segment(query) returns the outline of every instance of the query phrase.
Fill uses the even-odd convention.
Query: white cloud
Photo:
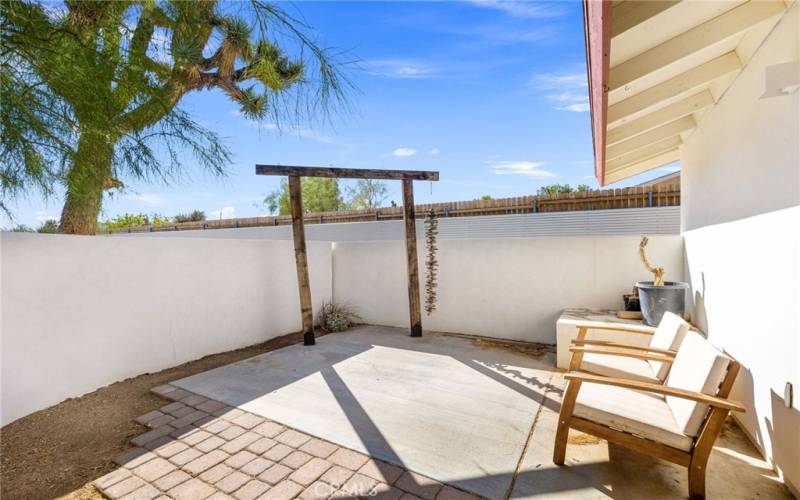
[[[580,102],[556,107],[557,110],[575,112],[586,112],[590,110],[588,99],[586,102]]]
[[[227,206],[220,209],[207,212],[207,220],[229,219],[234,217],[235,211],[235,207]]]
[[[550,3],[513,0],[468,0],[468,2],[476,6],[488,8],[504,12],[515,17],[530,18],[538,18],[559,16],[563,14],[563,10]]]
[[[589,106],[588,87],[585,73],[552,73],[536,75],[531,79],[531,84],[535,89],[547,92],[546,97],[555,103],[555,109],[560,110],[574,112],[584,112],[589,111]]]
[[[164,197],[158,194],[152,193],[132,193],[132,194],[123,195],[123,199],[139,202],[148,205],[154,206],[163,205],[166,201]]]
[[[586,74],[579,72],[574,73],[558,74],[551,73],[536,75],[533,78],[533,82],[538,84],[540,87],[549,89],[560,88],[585,88],[587,85],[587,79]]]
[[[337,144],[336,139],[318,132],[312,129],[303,127],[292,127],[284,128],[273,122],[262,122],[255,120],[245,119],[248,126],[262,130],[266,130],[275,131],[282,135],[285,130],[288,133],[297,135],[298,138],[311,140],[325,144]],[[240,111],[233,111],[229,113],[233,116],[238,116],[244,118]]]
[[[43,223],[49,220],[58,220],[58,216],[51,214],[47,214],[46,212],[42,211],[36,211],[35,214],[35,218],[38,222]]]
[[[522,175],[530,177],[556,177],[555,173],[546,170],[542,170],[540,167],[546,164],[544,162],[526,161],[517,161],[506,160],[502,161],[498,161],[488,162],[495,175]]]
[[[397,157],[408,157],[417,155],[417,150],[410,148],[405,147],[401,147],[396,149],[391,152],[391,155]]]
[[[369,60],[361,63],[365,70],[370,75],[404,79],[422,79],[435,77],[439,72],[436,66],[418,61],[406,59],[379,59],[375,60]]]
[[[428,151],[429,156],[430,155],[438,155],[442,152],[437,148],[434,148]]]

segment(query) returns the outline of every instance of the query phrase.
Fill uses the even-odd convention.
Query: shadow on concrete
[[[326,434],[329,428],[308,426],[302,419],[303,415],[313,415],[334,401],[339,416],[344,415],[348,427],[369,455],[490,498],[519,498],[564,496],[574,498],[673,498],[686,496],[686,469],[599,440],[589,444],[571,444],[568,449],[568,466],[558,467],[551,460],[554,419],[560,409],[561,385],[551,383],[555,373],[551,363],[516,352],[511,357],[508,350],[440,341],[442,336],[431,335],[409,342],[403,330],[389,328],[387,334],[371,335],[366,343],[357,329],[349,333],[326,336],[314,347],[293,346],[177,381],[176,385],[228,404],[242,406],[270,394],[274,400],[256,413],[347,447],[358,447]],[[519,428],[514,430],[518,443],[506,449],[511,453],[500,468],[490,459],[487,464],[475,463],[468,473],[442,476],[415,466],[421,462],[408,461],[409,446],[415,445],[420,423],[415,418],[430,418],[401,407],[407,402],[419,404],[419,393],[443,391],[443,381],[425,378],[437,375],[435,364],[450,369],[461,365],[480,375],[472,378],[491,388],[491,393],[477,392],[479,396],[515,393],[517,400],[528,400],[532,410],[526,418],[517,420]],[[734,457],[754,451],[729,438],[725,443],[736,443],[736,454],[715,452],[709,465],[709,494],[714,494],[722,488],[712,475],[739,476],[757,486],[740,488],[741,492],[770,488],[765,473]],[[497,402],[476,399],[471,406],[440,410],[443,420],[429,423],[438,426],[427,435],[459,431],[454,426],[469,420],[483,406]],[[404,378],[396,406],[376,407],[370,393],[397,389],[397,385],[384,385],[389,378],[398,376],[398,371]],[[461,464],[458,446],[434,450],[438,464],[446,469],[449,462]],[[297,418],[284,418],[287,409],[279,407],[283,398],[301,398],[304,393],[309,396],[305,400],[291,399],[298,411]],[[393,413],[408,418],[406,435],[398,434],[396,423],[386,425]],[[492,443],[481,441],[480,447],[469,449],[479,463],[491,451]],[[481,438],[484,433],[497,430],[484,426],[487,420],[475,420],[477,426],[469,437]],[[416,352],[425,354],[426,365],[406,366],[406,360]],[[392,349],[379,358],[370,352],[375,349]],[[356,378],[359,385],[354,387],[348,384]],[[359,370],[359,377],[353,377],[352,369]],[[376,363],[376,359],[385,360],[387,364]],[[329,400],[314,399],[314,394]],[[742,482],[726,479],[732,484]]]

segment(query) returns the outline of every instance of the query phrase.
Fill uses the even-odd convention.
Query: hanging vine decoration
[[[426,249],[427,251],[425,264],[426,266],[426,280],[425,287],[426,291],[425,306],[426,313],[429,317],[436,308],[436,289],[438,284],[437,277],[438,262],[436,256],[437,252],[438,220],[435,212],[432,208],[428,213],[425,220],[426,230]]]

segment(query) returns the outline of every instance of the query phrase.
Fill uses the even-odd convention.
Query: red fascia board
[[[611,19],[612,12],[611,5],[611,0],[583,0],[583,6],[588,85],[596,177],[601,187],[605,185],[605,160],[608,96],[609,58],[610,51]]]

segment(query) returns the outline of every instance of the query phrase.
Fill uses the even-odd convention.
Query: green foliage
[[[569,193],[573,191],[573,188],[570,187],[569,184],[554,184],[540,187],[537,194],[540,195],[549,195]]]
[[[195,210],[188,214],[179,214],[174,217],[174,222],[178,223],[189,222],[204,221],[206,220],[206,216],[204,212],[199,210]]]
[[[343,102],[346,83],[329,54],[306,35],[307,26],[275,6],[254,0],[234,10],[216,1],[141,0],[100,2],[67,1],[63,11],[35,0],[0,2],[0,17],[3,21],[0,58],[2,64],[0,120],[0,208],[8,212],[6,199],[36,191],[48,195],[62,188],[66,194],[60,230],[70,233],[94,233],[105,191],[122,187],[124,178],[171,181],[180,178],[182,151],[193,153],[197,164],[216,174],[223,174],[230,161],[230,153],[216,134],[202,127],[178,106],[188,92],[218,88],[238,105],[243,115],[253,118],[297,118],[329,109],[327,102]],[[285,50],[301,56],[291,60]]]
[[[163,216],[157,213],[155,213],[150,216],[149,220],[149,224],[156,225],[162,225],[169,224],[173,222],[171,218]]]
[[[49,220],[44,221],[36,231],[39,233],[44,233],[53,234],[58,232],[58,221],[51,219],[47,219]]]
[[[333,178],[311,178],[301,178],[301,189],[304,212],[325,212],[341,210],[344,206],[337,179]],[[264,200],[267,210],[271,213],[278,213],[282,215],[290,214],[289,193],[288,182],[285,178],[281,183],[281,187],[268,195]]]
[[[385,183],[374,179],[359,179],[355,186],[347,186],[346,191],[348,200],[346,204],[347,208],[352,210],[367,209],[373,209],[381,207],[388,197],[388,190]]]
[[[18,224],[6,230],[8,231],[13,232],[33,232],[35,231],[31,228],[23,224]]]
[[[581,192],[590,191],[591,189],[588,185],[582,184],[578,185],[577,188],[573,188],[568,184],[554,184],[552,185],[544,186],[540,187],[537,194],[540,195],[550,195],[563,194],[575,192]]]
[[[480,198],[480,200],[484,201],[488,201],[492,200],[492,197],[489,195],[482,195]]]
[[[172,222],[170,218],[162,216],[156,213],[149,215],[142,213],[137,214],[123,213],[111,219],[102,222],[102,225],[105,230],[114,230],[137,226],[152,225],[159,225],[168,224]]]

